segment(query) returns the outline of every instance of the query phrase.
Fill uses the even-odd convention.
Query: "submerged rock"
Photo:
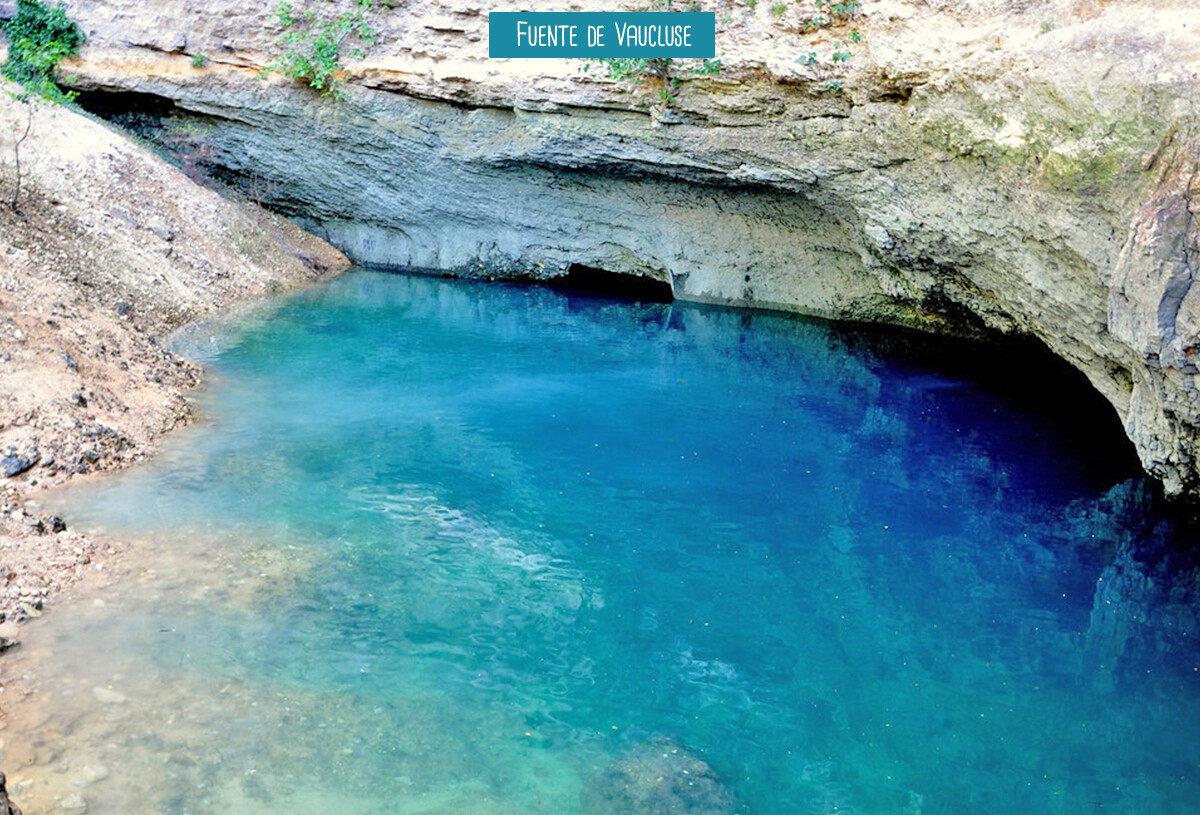
[[[615,815],[619,813],[637,813],[641,815],[727,815],[736,811],[733,796],[722,784],[711,767],[667,738],[659,738],[632,747],[614,764],[600,775],[581,796],[583,811],[588,815]]]
[[[78,787],[85,788],[99,781],[106,779],[110,774],[109,769],[102,765],[85,765],[79,772],[77,776],[74,780],[74,784]]]
[[[80,815],[87,812],[88,808],[86,800],[78,793],[70,793],[62,801],[60,805],[63,812],[73,815]]]
[[[127,701],[127,697],[123,694],[117,691],[99,686],[93,687],[93,695],[98,702],[105,705],[123,704]]]

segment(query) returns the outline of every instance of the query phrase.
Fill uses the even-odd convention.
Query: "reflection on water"
[[[119,578],[36,622],[24,651],[5,659],[6,768],[27,812],[304,813],[964,813],[1194,812],[1200,798],[1195,742],[1200,732],[1199,567],[1190,532],[1163,515],[1124,457],[1105,458],[1116,437],[1029,410],[997,381],[968,378],[912,341],[865,340],[824,324],[698,307],[631,304],[555,292],[360,273],[285,301],[250,324],[191,331],[190,348],[217,348],[201,408],[209,418],[149,466],[60,496],[76,523],[138,543]],[[971,365],[986,370],[997,360],[970,350]]]

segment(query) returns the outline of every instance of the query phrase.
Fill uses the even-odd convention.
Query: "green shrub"
[[[377,0],[352,0],[351,8],[338,13],[328,12],[319,13],[312,10],[299,11],[289,2],[281,2],[275,9],[276,18],[284,30],[276,42],[284,51],[261,73],[264,77],[276,71],[290,80],[302,81],[325,96],[339,98],[343,95],[338,75],[344,56],[360,58],[365,56],[366,48],[377,43],[379,34],[371,19]],[[344,7],[346,3],[335,0],[322,0],[323,5]]]
[[[65,5],[48,6],[36,0],[18,0],[16,16],[2,24],[9,41],[8,59],[3,68],[3,75],[22,84],[27,91],[57,101],[70,99],[54,82],[53,73],[56,66],[64,58],[77,53],[85,38],[77,25],[67,16]]]
[[[659,58],[599,58],[594,61],[605,66],[611,78],[639,84],[648,77],[660,80],[662,85],[659,94],[663,102],[668,104],[674,100],[682,79],[677,71],[676,59],[665,57]],[[722,62],[718,59],[701,59],[698,64],[686,69],[683,73],[693,76],[714,76],[720,73]],[[591,68],[592,60],[583,66],[585,73]]]
[[[203,68],[209,63],[209,59],[204,53],[196,53],[191,58],[191,65],[195,68]]]

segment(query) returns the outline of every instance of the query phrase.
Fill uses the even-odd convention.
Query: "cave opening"
[[[163,126],[164,121],[181,111],[172,99],[157,94],[137,91],[78,90],[74,101],[84,111],[131,131],[144,138],[153,137],[154,133]]]
[[[566,274],[548,281],[547,284],[553,288],[575,292],[628,298],[642,302],[661,303],[672,303],[675,297],[670,283],[643,275],[624,273],[578,264],[570,264]]]

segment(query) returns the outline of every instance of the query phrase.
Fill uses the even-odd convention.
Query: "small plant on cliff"
[[[843,38],[834,40],[832,50],[827,59],[822,59],[816,51],[811,51],[797,58],[796,62],[801,65],[814,68],[819,75],[827,76],[839,67],[845,67],[854,55],[851,46],[861,43],[863,39],[860,33],[855,29],[851,29]],[[826,78],[822,85],[823,90],[840,90],[842,86],[840,79]]]
[[[675,100],[684,76],[714,76],[719,74],[721,69],[721,59],[679,60],[668,57],[651,58],[599,58],[586,61],[582,69],[586,74],[595,63],[605,68],[609,77],[617,80],[640,84],[647,78],[657,81],[660,85],[658,95],[665,106]],[[652,9],[639,9],[646,10],[671,11],[673,7],[673,0],[652,0]],[[694,10],[693,4],[688,3],[687,9]],[[691,63],[686,67],[681,68],[681,63]]]
[[[861,41],[861,37],[857,31],[852,31],[847,41],[836,40],[833,45],[833,51],[831,55],[831,61],[835,64],[849,62],[854,53],[849,50],[849,45],[851,42],[856,43]]]
[[[853,19],[860,13],[862,4],[860,0],[813,0],[818,14],[809,20],[806,27],[810,30],[827,26],[835,22]]]
[[[660,83],[659,96],[665,105],[675,100],[682,78],[677,69],[677,61],[671,58],[663,58],[600,58],[593,61],[606,67],[610,78],[640,84],[647,78],[655,79]],[[721,64],[719,59],[702,59],[699,64],[686,69],[684,74],[694,76],[713,76],[720,72]],[[593,64],[590,60],[583,68],[586,73]]]
[[[54,82],[53,71],[61,60],[76,53],[85,40],[77,25],[67,15],[64,5],[48,6],[36,0],[18,0],[17,15],[1,24],[9,42],[8,59],[3,69],[4,76],[22,84],[27,91],[55,101],[68,101],[74,95],[64,93]]]
[[[800,30],[804,32],[812,32],[852,20],[859,16],[862,6],[861,0],[813,0],[812,8],[800,12]]]
[[[371,21],[377,0],[322,0],[317,4],[322,10],[299,10],[290,2],[281,2],[275,9],[275,16],[283,31],[276,43],[284,49],[262,73],[263,78],[276,71],[288,79],[302,81],[325,96],[340,98],[344,96],[339,75],[344,57],[362,58],[367,48],[377,43],[380,33]]]

